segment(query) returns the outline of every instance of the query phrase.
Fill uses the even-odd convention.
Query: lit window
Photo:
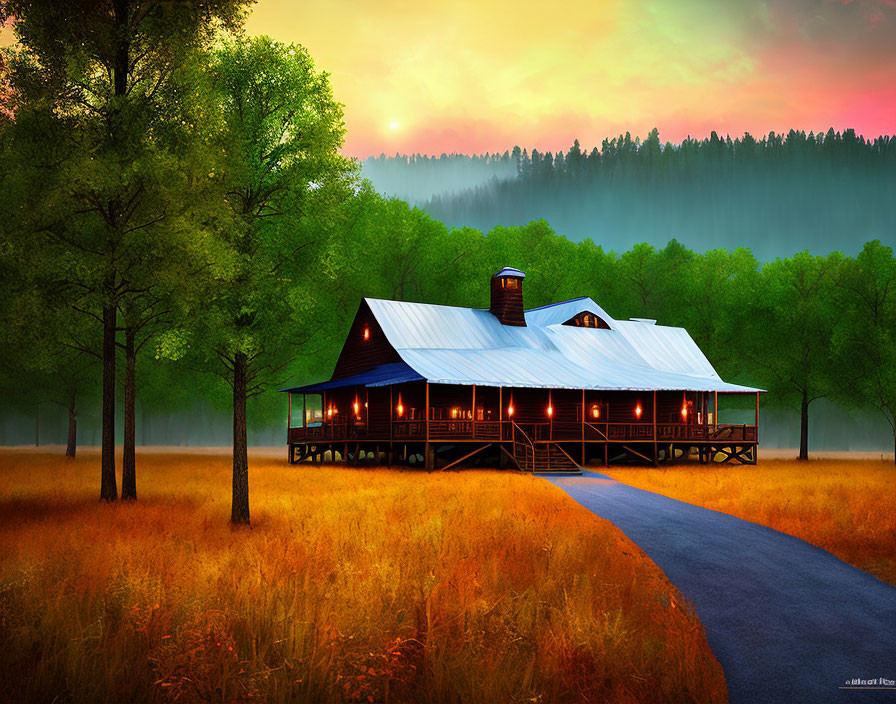
[[[518,280],[515,278],[508,278],[504,280],[508,283],[506,283],[506,287],[509,289],[517,289],[518,287]]]

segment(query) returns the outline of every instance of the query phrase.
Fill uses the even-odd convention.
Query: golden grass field
[[[228,456],[138,454],[138,503],[105,505],[98,502],[99,456],[87,452],[71,463],[58,456],[0,451],[0,698],[4,701],[61,702],[246,702],[725,702],[727,693],[722,670],[708,648],[703,629],[689,605],[653,563],[615,527],[593,515],[546,481],[512,472],[438,473],[287,465],[284,460],[253,457],[250,463],[253,528],[230,529],[230,468]]]
[[[806,462],[791,460],[761,460],[757,466],[723,465],[683,465],[660,469],[626,468],[610,468],[606,473],[621,482],[687,502],[727,513],[795,536],[831,552],[846,562],[869,572],[884,581],[896,585],[896,512],[893,508],[893,495],[896,471],[891,460],[813,460]]]

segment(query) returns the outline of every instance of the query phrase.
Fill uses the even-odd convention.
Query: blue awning
[[[372,370],[359,374],[341,379],[328,381],[292,388],[280,389],[279,392],[300,393],[311,393],[349,386],[363,386],[370,387],[387,386],[401,383],[425,380],[422,376],[404,362],[393,363],[380,365]]]

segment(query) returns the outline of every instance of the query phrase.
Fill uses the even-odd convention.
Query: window
[[[569,326],[602,329],[610,329],[610,327],[601,317],[589,312],[583,312],[578,314],[564,323],[562,324]]]
[[[502,283],[502,288],[513,289],[517,289],[519,280],[514,277],[504,277],[501,279]]]

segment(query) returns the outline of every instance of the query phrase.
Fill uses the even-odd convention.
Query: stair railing
[[[524,456],[523,461],[523,469],[530,469],[534,472],[535,458],[535,452],[534,443],[528,435],[515,421],[511,421],[514,432],[513,436],[514,450],[514,456],[518,458],[517,447],[517,431],[521,434],[526,443],[520,443],[527,451]],[[528,458],[531,457],[531,469],[528,465]]]

